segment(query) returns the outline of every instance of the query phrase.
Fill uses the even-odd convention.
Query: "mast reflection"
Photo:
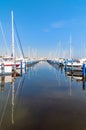
[[[12,80],[11,84],[12,92],[12,124],[14,124],[14,106],[15,106],[14,102],[15,98],[14,95],[15,91],[14,86],[15,85],[14,82],[15,84],[16,72],[14,70],[12,73]]]
[[[12,89],[12,124],[14,124],[14,80],[15,82],[14,77],[12,77],[12,87],[11,85]]]
[[[1,78],[1,92],[4,92],[5,80],[5,75],[2,75]]]

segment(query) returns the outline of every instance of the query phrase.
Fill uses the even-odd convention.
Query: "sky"
[[[70,36],[71,38],[72,57],[81,57],[86,56],[85,52],[86,42],[86,0],[0,0],[0,21],[2,26],[5,33],[8,48],[11,52],[10,45],[11,47],[11,10],[13,10],[14,14],[14,18],[17,28],[21,42],[25,55],[33,55],[33,52],[37,53],[39,56],[43,56],[47,57],[48,56],[53,55],[56,57],[60,57],[69,56],[70,40]],[[1,49],[0,47],[1,52],[0,54],[3,52],[2,47],[4,50],[4,40],[3,40],[1,31],[0,29],[0,33]],[[16,50],[16,46],[15,44],[15,48]]]

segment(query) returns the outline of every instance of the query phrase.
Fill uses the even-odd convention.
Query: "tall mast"
[[[12,56],[14,62],[14,20],[13,11],[11,11],[12,21]]]
[[[70,35],[70,42],[69,40],[70,44],[70,60],[72,57],[71,58],[72,49],[71,51],[71,46],[72,40]]]

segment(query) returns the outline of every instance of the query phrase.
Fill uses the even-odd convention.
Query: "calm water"
[[[39,63],[32,67],[28,68],[26,73],[23,73],[23,75],[18,77],[14,78],[10,76],[0,77],[1,82],[0,83],[0,130],[86,130],[86,98],[85,83],[84,83],[78,79],[75,79],[75,77],[68,77],[65,73],[63,68],[60,68],[56,66],[52,66],[45,62],[41,63]]]

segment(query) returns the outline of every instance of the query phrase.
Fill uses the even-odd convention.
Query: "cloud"
[[[45,33],[52,31],[54,29],[61,29],[62,28],[71,26],[72,23],[72,25],[77,24],[77,20],[75,19],[71,19],[67,20],[57,21],[50,24],[48,28],[43,29],[43,32],[47,32]]]
[[[48,29],[43,29],[43,32],[47,32],[46,33],[51,31]]]
[[[58,21],[60,22],[55,22],[49,25],[51,26],[48,28],[43,29],[43,32],[47,32],[46,33],[50,32],[50,30],[54,29],[58,29],[64,27],[65,23],[64,21]]]
[[[63,28],[65,24],[65,22],[64,21],[57,21],[59,22],[55,22],[51,24],[51,28],[56,28],[54,29]]]

